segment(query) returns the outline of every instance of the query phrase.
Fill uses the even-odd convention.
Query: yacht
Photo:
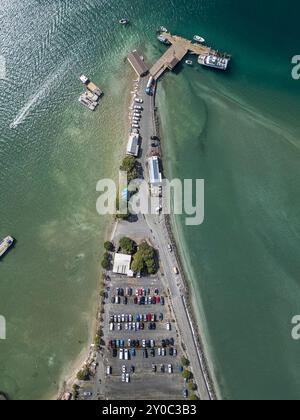
[[[187,65],[192,66],[193,65],[193,61],[191,60],[186,60],[185,62]]]
[[[229,57],[221,57],[217,55],[210,55],[204,56],[206,55],[200,55],[198,61],[198,63],[204,66],[214,68],[220,70],[226,71],[227,70],[230,59]]]
[[[193,40],[199,43],[205,43],[205,39],[202,37],[198,35],[195,35],[193,38]]]
[[[8,250],[13,244],[14,243],[14,239],[10,236],[5,237],[0,243],[0,257],[2,257]]]

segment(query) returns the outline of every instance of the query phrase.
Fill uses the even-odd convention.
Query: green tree
[[[187,379],[185,380],[190,381],[193,377],[193,375],[191,371],[187,370],[185,370],[182,375],[184,379]]]
[[[136,251],[136,244],[134,241],[127,237],[124,237],[120,240],[119,245],[121,249],[124,254],[133,255]]]
[[[113,252],[114,250],[114,245],[111,243],[113,242],[107,241],[104,243],[104,247],[107,252]]]
[[[196,384],[194,382],[190,382],[189,385],[189,389],[192,391],[196,391],[198,389]]]
[[[136,273],[143,272],[145,265],[143,256],[141,254],[137,253],[134,257],[132,265],[132,271]]]
[[[128,180],[129,182],[133,180],[138,178],[137,161],[135,157],[131,156],[126,156],[123,160],[121,167],[120,165],[120,170],[126,172],[127,172]]]
[[[90,376],[90,374],[89,370],[87,366],[86,366],[81,370],[79,371],[77,375],[77,379],[81,381],[88,381]]]
[[[132,269],[134,272],[138,272],[145,271],[149,274],[155,274],[157,271],[156,256],[155,251],[147,242],[143,242],[139,247],[139,248],[133,259]]]
[[[110,257],[109,253],[106,252],[103,257],[102,263],[101,264],[103,269],[108,270],[110,267]]]
[[[181,362],[184,367],[188,367],[190,364],[189,360],[187,358],[183,357],[181,358]]]
[[[195,394],[193,394],[190,396],[190,400],[194,401],[199,400],[199,397]]]

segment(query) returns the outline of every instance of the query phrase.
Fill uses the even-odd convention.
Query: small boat
[[[123,18],[119,20],[119,24],[124,25],[128,25],[130,23],[128,19],[124,18]]]
[[[163,36],[164,35],[159,35],[158,38],[158,40],[162,43],[166,45],[171,45],[170,41]]]
[[[193,40],[199,43],[205,43],[205,39],[202,37],[198,35],[195,35],[193,38]]]
[[[193,65],[193,61],[191,60],[186,60],[185,62],[187,65],[192,66]]]
[[[14,238],[10,237],[12,236],[8,236],[1,241],[0,242],[0,257],[2,257],[9,249],[14,243]]]
[[[85,85],[87,85],[89,82],[88,76],[87,78],[85,75],[81,75],[80,77],[80,81]]]
[[[159,29],[159,31],[163,33],[167,33],[168,31],[168,29],[163,26],[162,25]]]

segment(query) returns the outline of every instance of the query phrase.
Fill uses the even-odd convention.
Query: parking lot
[[[184,381],[181,374],[182,368],[180,362],[182,354],[175,323],[171,311],[170,303],[162,283],[158,276],[153,278],[130,278],[118,276],[112,276],[109,286],[104,321],[104,339],[106,344],[104,358],[106,399],[183,399]]]

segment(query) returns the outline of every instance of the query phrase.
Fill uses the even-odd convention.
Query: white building
[[[127,146],[127,155],[138,157],[139,151],[139,134],[133,133],[132,133],[129,138]]]
[[[133,275],[132,271],[130,269],[131,265],[132,257],[131,255],[119,254],[115,254],[113,270],[113,273],[118,274],[125,275],[129,277],[132,277]]]
[[[160,171],[160,166],[159,159],[156,155],[148,159],[149,170],[149,174],[150,184],[153,186],[158,186],[162,185],[162,175]]]

